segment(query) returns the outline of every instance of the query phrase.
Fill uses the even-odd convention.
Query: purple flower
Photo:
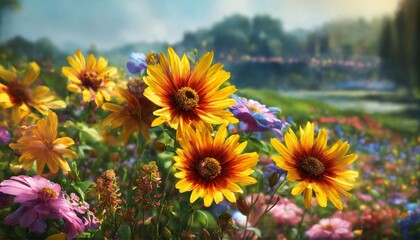
[[[246,132],[261,132],[269,130],[273,131],[277,138],[282,139],[284,130],[291,125],[286,122],[278,119],[275,114],[281,111],[280,109],[272,107],[268,108],[256,101],[252,100],[248,100],[245,98],[236,96],[232,96],[236,101],[234,106],[229,109],[240,122],[239,125],[240,130]]]
[[[45,220],[50,219],[63,219],[65,222],[65,226],[64,230],[67,235],[67,239],[73,239],[80,233],[84,231],[84,226],[82,221],[75,213],[71,204],[67,199],[63,198],[63,193],[59,184],[53,183],[46,179],[40,176],[31,177],[22,175],[20,176],[14,176],[0,183],[0,192],[11,195],[15,197],[13,201],[20,204],[19,208],[4,219],[5,223],[9,225],[19,225],[24,228],[28,228],[30,232],[42,233],[46,230],[47,224]]]
[[[10,137],[11,139],[9,131],[4,127],[0,127],[0,142],[4,142],[2,143],[7,144],[10,142]]]
[[[126,65],[128,70],[131,74],[135,74],[140,73],[147,67],[146,56],[142,53],[131,53],[130,58]]]

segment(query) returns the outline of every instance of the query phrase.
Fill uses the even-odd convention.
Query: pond
[[[329,104],[343,110],[361,110],[367,113],[391,113],[398,112],[417,107],[412,103],[405,103],[397,102],[396,98],[401,97],[401,93],[390,92],[386,91],[368,91],[364,90],[344,91],[338,91],[334,90],[326,91],[297,90],[298,91],[278,91],[281,95],[294,98],[305,99],[315,99]]]

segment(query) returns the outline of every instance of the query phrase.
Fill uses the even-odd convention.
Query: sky
[[[3,17],[3,23],[0,35],[0,42],[19,35],[31,40],[36,40],[43,37],[48,37],[53,43],[62,48],[69,45],[77,45],[85,47],[95,44],[99,49],[106,50],[129,43],[158,41],[162,42],[175,43],[182,40],[183,34],[187,31],[192,32],[202,28],[209,28],[214,24],[233,14],[240,14],[250,17],[267,14],[282,21],[283,27],[286,31],[300,28],[309,30],[320,26],[326,22],[342,18],[351,19],[363,18],[367,20],[377,17],[394,14],[400,0],[38,0],[20,0],[21,8],[18,12],[7,12]]]

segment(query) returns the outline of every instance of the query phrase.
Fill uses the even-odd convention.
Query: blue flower
[[[234,95],[233,97],[236,101],[234,106],[229,109],[239,121],[239,127],[241,131],[248,132],[261,132],[269,130],[273,131],[277,138],[282,139],[284,130],[291,125],[290,124],[277,118],[276,115],[281,109],[272,107],[268,108],[256,101],[252,100],[248,100],[245,98]]]
[[[145,55],[142,53],[131,53],[130,58],[126,65],[128,70],[131,74],[135,74],[140,73],[145,69],[147,68],[146,55]]]
[[[420,204],[413,203],[409,203],[406,207],[408,211],[407,217],[400,219],[399,223],[399,227],[400,227],[402,233],[403,239],[420,239]]]

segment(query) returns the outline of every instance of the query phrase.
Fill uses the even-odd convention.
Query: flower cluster
[[[6,219],[0,221],[0,233],[10,238],[52,238],[64,236],[68,239],[80,238],[105,239],[233,239],[310,238],[345,239],[359,237],[363,239],[378,235],[385,238],[418,237],[418,183],[420,140],[404,139],[385,130],[370,117],[335,117],[313,114],[310,120],[285,121],[279,107],[271,101],[272,107],[264,105],[264,97],[248,95],[229,82],[230,74],[221,63],[213,63],[214,52],[206,52],[199,58],[192,53],[179,55],[170,46],[166,53],[133,53],[126,65],[128,73],[108,65],[108,60],[91,54],[86,58],[80,50],[67,58],[69,66],[61,67],[61,74],[69,80],[57,94],[39,78],[40,67],[34,62],[29,63],[27,72],[23,76],[13,68],[6,70],[0,66],[0,120],[11,119],[0,123],[0,206]],[[11,230],[7,226],[17,226]]]

